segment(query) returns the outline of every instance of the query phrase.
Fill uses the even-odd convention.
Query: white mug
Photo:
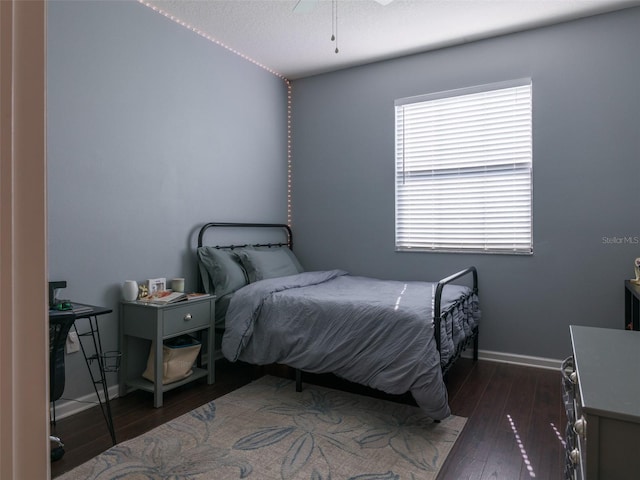
[[[174,278],[171,283],[172,289],[175,292],[184,292],[185,286],[185,279],[183,278]]]

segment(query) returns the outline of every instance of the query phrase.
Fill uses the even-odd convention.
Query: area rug
[[[262,378],[135,438],[116,445],[93,459],[60,476],[56,480],[151,480],[200,480],[204,479],[219,480],[235,479],[276,480],[302,479],[317,480],[425,480],[434,479],[466,422],[466,418],[451,416],[436,424],[416,407],[305,384],[302,393],[295,392],[294,381],[268,376]]]

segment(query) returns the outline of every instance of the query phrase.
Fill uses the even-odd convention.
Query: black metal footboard
[[[441,325],[443,318],[441,305],[443,288],[448,284],[464,276],[471,274],[473,278],[472,294],[478,295],[478,277],[476,268],[473,265],[465,269],[447,277],[439,281],[436,287],[434,302],[434,324],[436,344],[442,359],[441,340]],[[463,346],[455,351],[447,363],[442,365],[443,375],[447,371],[460,356],[462,352],[470,340],[473,340],[473,360],[477,362],[478,356],[478,337],[479,333],[477,324],[473,329],[471,337],[467,338]]]

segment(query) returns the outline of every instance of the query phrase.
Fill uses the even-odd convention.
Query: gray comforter
[[[286,277],[262,280],[243,287],[234,294],[228,308],[222,346],[223,355],[230,361],[240,360],[259,365],[278,363],[315,373],[331,372],[348,380],[394,394],[400,394],[410,391],[420,407],[433,419],[443,419],[450,414],[447,395],[434,336],[432,308],[435,287],[434,283],[392,281],[352,276],[341,270],[302,273]],[[446,285],[443,295],[443,310],[451,309],[457,300],[468,292],[468,287]],[[443,332],[450,337],[453,329],[443,327]],[[453,344],[456,340],[447,338],[443,345]]]

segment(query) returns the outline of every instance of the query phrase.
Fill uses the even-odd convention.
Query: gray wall
[[[193,249],[198,226],[210,220],[286,222],[286,87],[284,81],[156,13],[136,2],[54,1],[48,4],[48,56],[47,77],[48,139],[49,279],[69,282],[62,297],[113,308],[114,313],[100,319],[105,349],[117,349],[117,316],[121,283],[127,279],[142,280],[158,277],[186,276],[187,290],[197,287]],[[75,398],[93,392],[81,354],[68,354],[65,398]],[[113,375],[108,380],[112,385],[117,381]]]
[[[578,324],[617,328],[623,326],[623,279],[633,277],[633,260],[640,255],[640,218],[637,199],[640,176],[640,96],[637,89],[640,76],[640,8],[592,18],[295,81],[293,85],[293,225],[298,255],[307,269],[344,268],[356,274],[403,279],[438,279],[471,264],[479,267],[482,314],[480,349],[557,359],[569,355],[569,324]],[[534,203],[534,256],[416,253],[394,252],[394,99],[523,77],[533,78]],[[634,237],[632,243],[606,243],[612,237]]]

